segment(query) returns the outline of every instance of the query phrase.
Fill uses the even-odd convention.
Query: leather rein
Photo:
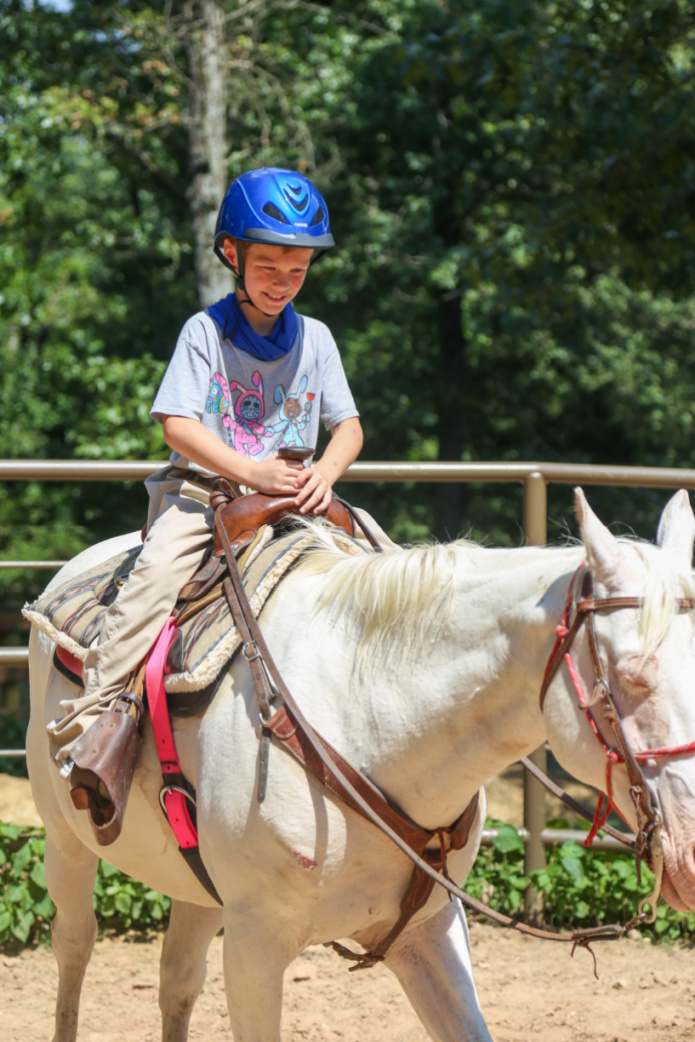
[[[241,651],[253,674],[262,724],[257,799],[264,800],[270,737],[275,737],[296,759],[341,800],[371,822],[401,850],[415,866],[409,886],[402,901],[400,918],[370,953],[355,953],[334,942],[330,944],[340,955],[358,963],[352,969],[367,968],[384,959],[388,949],[418,909],[426,903],[435,883],[473,910],[526,935],[588,947],[592,941],[618,938],[640,923],[653,921],[662,875],[662,858],[659,834],[661,823],[655,800],[637,761],[658,755],[674,755],[695,749],[695,744],[677,749],[633,754],[628,747],[602,665],[593,622],[594,612],[640,607],[641,598],[591,598],[591,573],[586,573],[573,625],[567,626],[576,572],[571,582],[563,624],[556,630],[557,640],[547,664],[540,696],[541,712],[548,688],[564,658],[575,673],[569,650],[581,626],[586,622],[595,674],[593,699],[579,698],[599,738],[600,733],[589,709],[598,700],[616,735],[618,750],[610,749],[610,763],[625,762],[630,780],[630,791],[637,811],[639,828],[636,844],[638,867],[642,858],[653,868],[658,879],[652,895],[640,902],[638,915],[625,925],[609,924],[559,934],[523,924],[475,900],[450,880],[446,867],[446,854],[464,847],[478,811],[478,794],[454,824],[429,831],[420,827],[384,796],[371,780],[341,756],[307,721],[276,667],[248,602],[237,566],[235,553],[218,508],[215,512],[215,529],[229,566],[223,589],[242,639]],[[679,610],[692,610],[695,600],[678,600]],[[615,833],[604,823],[612,805],[611,799],[600,827]],[[653,909],[650,917],[642,909],[647,902]],[[439,850],[429,847],[434,839],[439,843]],[[574,683],[580,693],[578,674]]]

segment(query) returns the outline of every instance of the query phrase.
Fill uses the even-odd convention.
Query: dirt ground
[[[481,1004],[494,1042],[659,1042],[692,1042],[695,1035],[695,951],[661,949],[634,937],[597,946],[599,980],[594,979],[592,956],[581,950],[571,959],[568,946],[526,938],[488,924],[471,924],[472,955]],[[390,972],[381,966],[365,972],[348,973],[344,962],[327,949],[313,947],[292,964],[286,973],[282,1042],[426,1042],[427,1037]],[[157,1042],[159,1035],[157,996],[158,960],[162,937],[141,941],[107,938],[99,941],[89,968],[83,996],[79,1042]],[[21,1042],[52,1037],[56,973],[51,952],[40,949],[0,958],[0,1015],[4,1042]],[[220,937],[210,947],[207,984],[193,1014],[190,1038],[194,1040],[231,1040],[223,989]],[[0,819],[30,824],[38,822],[26,783],[0,776]],[[515,821],[520,813],[521,795],[505,783],[493,784],[492,815]]]

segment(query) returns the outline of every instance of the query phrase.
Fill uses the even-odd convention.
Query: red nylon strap
[[[146,672],[147,699],[157,751],[159,756],[164,782],[162,801],[170,825],[180,847],[184,850],[190,850],[198,846],[197,830],[190,816],[187,799],[181,791],[167,789],[168,784],[182,786],[183,778],[171,727],[164,684],[165,664],[168,651],[176,633],[176,626],[173,618],[169,618],[156,641],[147,663]]]

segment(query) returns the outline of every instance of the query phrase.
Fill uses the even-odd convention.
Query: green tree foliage
[[[693,24],[687,0],[581,1],[364,0],[282,5],[221,0],[228,37],[228,176],[265,162],[309,171],[329,197],[339,248],[312,270],[301,301],[306,310],[329,322],[339,341],[367,431],[366,459],[555,459],[660,465],[693,465],[693,311],[689,278],[693,257]],[[20,0],[0,0],[0,396],[0,455],[17,457],[163,457],[161,432],[147,417],[149,404],[183,320],[198,307],[189,193],[192,174],[186,126],[192,110],[185,33],[204,29],[202,4],[80,2],[62,13]],[[17,486],[0,503],[0,534],[4,556],[65,556],[93,538],[140,526],[145,507],[142,490]],[[517,542],[518,494],[491,489],[350,487],[350,496],[370,506],[400,538],[461,531]],[[607,491],[596,497],[605,516],[621,515],[648,536],[662,496],[635,495],[627,518]],[[551,495],[551,512],[567,514],[567,492]]]
[[[373,3],[364,6],[382,30],[353,42],[354,71],[335,102],[333,131],[346,167],[340,229],[349,244],[350,285],[343,282],[348,344],[360,354],[370,436],[367,455],[391,458],[489,459],[571,459],[582,461],[689,465],[692,461],[692,309],[689,280],[693,246],[693,26],[688,4],[540,3]],[[489,493],[470,499],[464,516],[459,491],[442,486],[436,503],[435,530],[455,534],[465,518],[484,521]]]
[[[128,150],[114,142],[119,103],[118,78],[106,53],[121,53],[120,66],[132,65],[134,48],[114,46],[113,36],[82,24],[85,4],[65,15],[10,0],[0,5],[1,108],[0,139],[0,363],[3,375],[0,393],[0,456],[26,458],[126,458],[163,455],[160,431],[147,419],[152,391],[162,373],[171,342],[196,296],[185,226],[185,185],[172,193],[130,159]],[[4,557],[37,558],[70,555],[92,540],[94,529],[107,535],[141,526],[145,496],[129,503],[117,487],[17,486],[7,488],[0,516],[0,541]],[[132,92],[135,82],[147,96],[142,80],[121,68],[121,80]],[[167,135],[159,132],[160,149]]]

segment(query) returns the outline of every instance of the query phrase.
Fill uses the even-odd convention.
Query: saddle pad
[[[241,638],[233,622],[230,609],[225,597],[221,596],[182,623],[179,630],[180,635],[170,653],[167,664],[166,690],[172,692],[201,690],[211,684],[241,644]],[[294,532],[268,542],[251,560],[243,572],[242,579],[253,615],[258,618],[269,596],[280,581],[309,548],[314,539],[304,531]]]
[[[89,647],[97,641],[106,611],[133,568],[141,547],[137,547],[95,567],[78,578],[48,592],[23,610],[23,615],[45,633],[58,645],[84,661]],[[225,597],[221,596],[182,623],[177,640],[169,659],[165,686],[168,691],[199,691],[211,684],[240,645],[241,641]],[[267,542],[273,531],[268,529],[265,539],[259,540],[258,552],[251,556],[242,577],[253,613],[257,617],[278,582],[306,551],[313,540],[305,531],[295,531]]]
[[[89,648],[98,637],[106,611],[130,573],[142,549],[141,544],[95,566],[77,578],[73,577],[61,586],[48,590],[33,603],[25,606],[21,614],[46,634],[59,646],[68,651],[81,661],[85,660]]]

